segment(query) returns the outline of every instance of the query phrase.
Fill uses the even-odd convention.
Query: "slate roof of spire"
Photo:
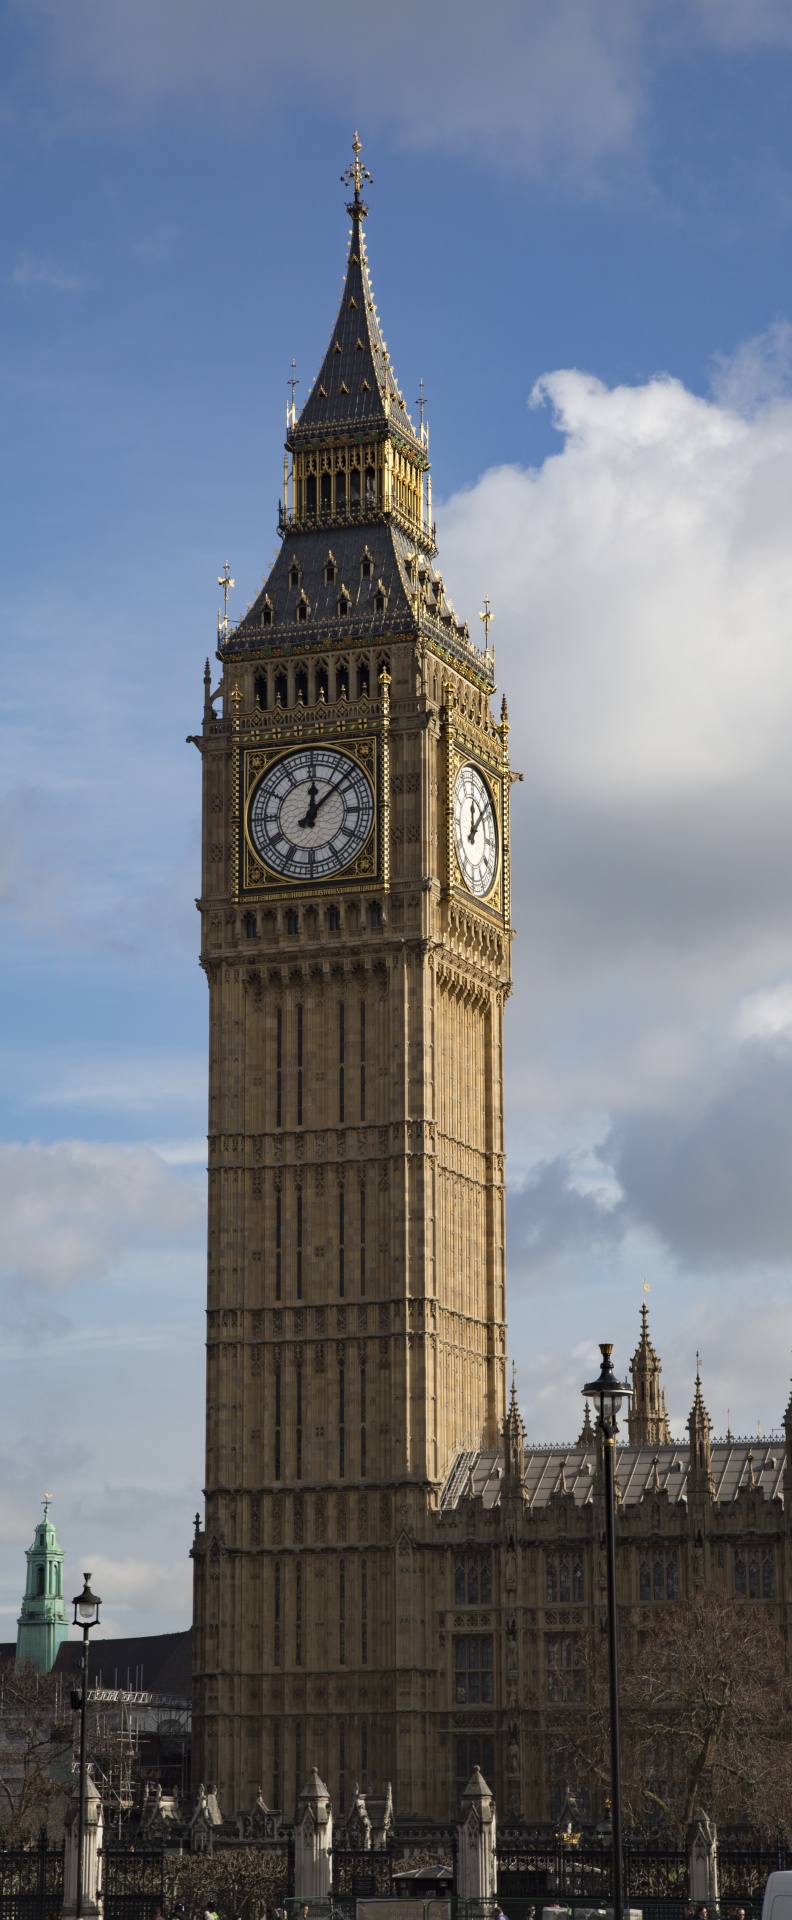
[[[288,432],[287,443],[291,448],[329,436],[342,435],[357,428],[377,430],[392,428],[411,441],[423,465],[426,455],[411,420],[392,367],[376,311],[362,228],[363,204],[359,200],[350,207],[353,221],[344,287],[336,321],[324,359],[296,425]]]

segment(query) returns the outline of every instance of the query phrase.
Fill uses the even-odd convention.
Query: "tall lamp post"
[[[75,1920],[83,1920],[84,1841],[86,1786],[86,1723],[89,1676],[89,1635],[92,1628],[98,1624],[101,1601],[90,1589],[91,1574],[85,1572],[83,1592],[73,1599],[74,1624],[82,1629],[83,1639],[81,1666],[79,1786]]]
[[[632,1385],[617,1380],[612,1365],[612,1343],[600,1343],[602,1360],[599,1378],[583,1386],[582,1393],[594,1402],[597,1410],[599,1430],[602,1436],[605,1498],[608,1640],[613,1904],[614,1920],[623,1920],[624,1901],[618,1682],[618,1657],[615,1534],[615,1460],[617,1425],[616,1415],[621,1402],[632,1395]]]

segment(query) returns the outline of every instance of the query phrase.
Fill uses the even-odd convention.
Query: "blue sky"
[[[792,564],[791,7],[788,0],[692,0],[686,5],[455,0],[277,8],[262,0],[28,0],[4,6],[0,89],[2,500],[5,587],[0,875],[3,992],[0,1187],[6,1231],[0,1297],[0,1598],[10,1636],[38,1502],[46,1486],[72,1571],[94,1567],[117,1631],[182,1625],[189,1615],[187,1544],[201,1484],[206,1001],[197,959],[198,759],[184,738],[199,723],[203,661],[214,642],[218,571],[229,556],[237,615],[256,592],[275,550],[286,380],[294,355],[303,399],[325,348],[340,290],[347,226],[339,178],[357,125],[372,175],[369,249],[378,306],[405,396],[427,389],[441,564],[456,605],[472,622],[487,592],[523,785],[514,791],[515,993],[509,1008],[510,1316],[524,1418],[535,1440],[571,1436],[580,1420],[578,1390],[599,1336],[632,1351],[645,1276],[676,1430],[687,1416],[697,1346],[716,1429],[776,1425],[787,1399],[792,1325],[792,892],[789,854]]]

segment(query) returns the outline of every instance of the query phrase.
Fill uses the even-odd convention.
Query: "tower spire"
[[[711,1421],[703,1399],[700,1374],[701,1366],[700,1354],[696,1353],[697,1369],[693,1404],[688,1420],[689,1442],[689,1460],[688,1491],[690,1495],[700,1494],[714,1498],[714,1484],[711,1461]]]
[[[629,1366],[633,1380],[633,1396],[628,1416],[629,1441],[634,1444],[648,1444],[653,1446],[669,1444],[671,1439],[667,1413],[665,1391],[661,1386],[661,1363],[649,1337],[647,1304],[644,1297],[641,1309],[641,1326],[639,1342]]]

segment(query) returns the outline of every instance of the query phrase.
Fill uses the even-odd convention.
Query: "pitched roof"
[[[118,1638],[99,1638],[89,1642],[89,1682],[92,1687],[151,1693],[187,1700],[191,1699],[192,1643],[192,1628],[176,1633]],[[76,1673],[80,1663],[82,1649],[79,1640],[65,1642],[59,1650],[53,1671],[65,1674]]]
[[[766,1499],[783,1498],[784,1440],[728,1439],[712,1442],[711,1459],[716,1501],[733,1501],[741,1489],[748,1489],[752,1473],[756,1489],[763,1491]],[[542,1508],[564,1486],[579,1507],[592,1502],[596,1469],[596,1448],[576,1446],[525,1449],[525,1491],[529,1506]],[[686,1499],[690,1456],[688,1443],[680,1444],[617,1446],[617,1470],[622,1501],[627,1506],[636,1504],[646,1492],[654,1490],[656,1460],[659,1491],[666,1491],[672,1503]],[[493,1450],[458,1456],[448,1475],[440,1503],[442,1510],[451,1511],[465,1498],[480,1497],[487,1509],[500,1504],[503,1472],[502,1455]]]
[[[342,435],[356,428],[378,430],[391,427],[410,439],[423,464],[426,455],[409,416],[393,370],[376,311],[362,228],[363,205],[358,196],[349,208],[353,220],[344,286],[337,318],[321,367],[297,422],[290,430],[286,442],[292,449],[332,434]]]

